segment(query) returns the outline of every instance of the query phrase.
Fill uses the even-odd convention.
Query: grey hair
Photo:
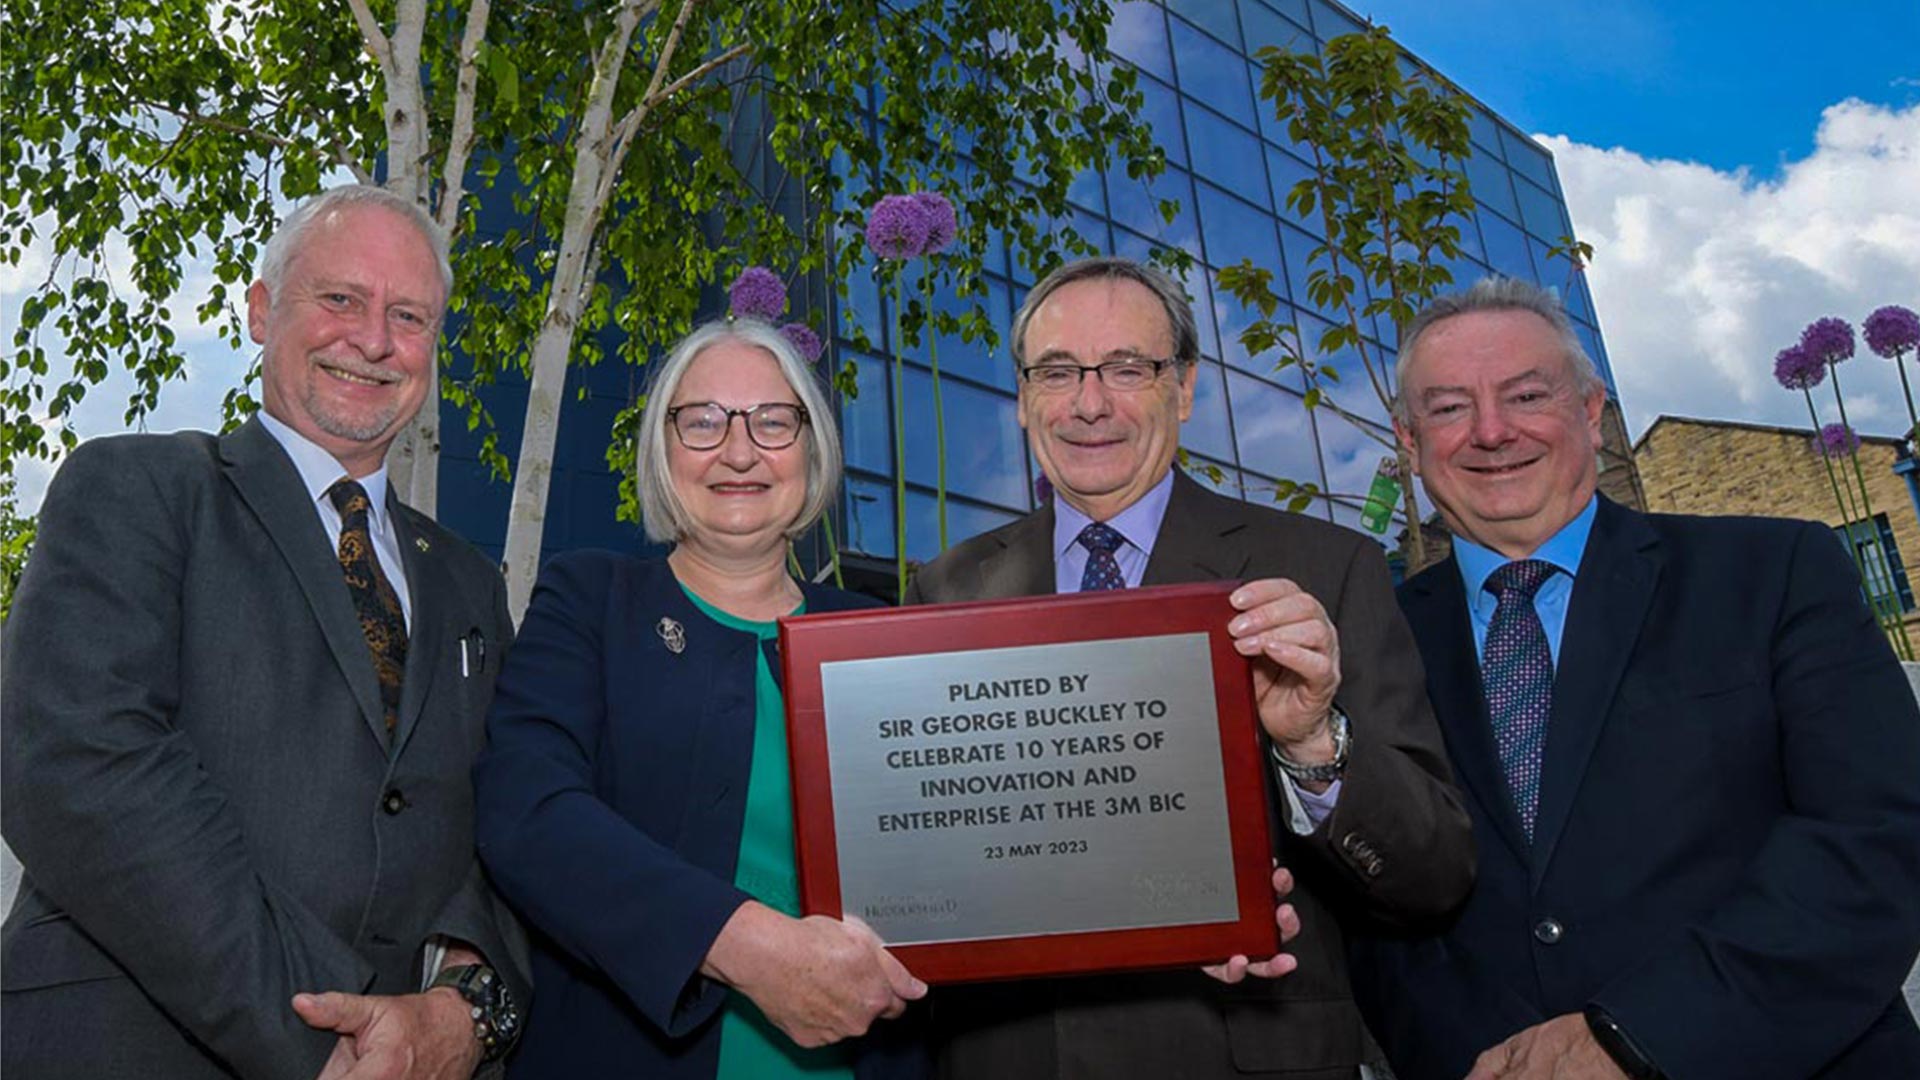
[[[1535,314],[1551,327],[1582,396],[1605,390],[1605,384],[1575,331],[1560,298],[1547,289],[1524,280],[1496,275],[1482,278],[1467,289],[1435,298],[1402,331],[1395,371],[1395,395],[1391,414],[1402,424],[1411,425],[1411,408],[1399,388],[1403,387],[1419,341],[1428,330],[1444,320],[1464,314],[1514,311]]]
[[[1014,319],[1012,331],[1012,354],[1016,364],[1025,366],[1026,336],[1029,324],[1037,311],[1052,294],[1068,284],[1095,278],[1113,281],[1131,281],[1142,285],[1154,294],[1164,309],[1174,346],[1174,359],[1184,366],[1197,362],[1199,356],[1198,335],[1190,298],[1181,284],[1170,275],[1156,267],[1119,256],[1099,256],[1061,264],[1049,273],[1028,292]]]
[[[650,540],[671,543],[687,535],[691,524],[683,504],[674,490],[668,465],[668,409],[684,375],[706,348],[732,340],[770,353],[809,417],[803,437],[807,455],[806,498],[794,522],[785,531],[790,538],[805,532],[824,513],[838,489],[842,471],[841,446],[830,404],[817,378],[784,334],[768,323],[754,318],[714,321],[699,326],[673,348],[654,373],[636,435],[636,484],[643,525]]]
[[[270,294],[277,294],[287,266],[313,224],[331,211],[370,206],[386,209],[406,219],[427,243],[434,256],[445,296],[451,296],[453,276],[449,258],[449,243],[446,234],[428,212],[417,203],[385,189],[370,185],[350,184],[334,188],[307,199],[284,219],[267,242],[258,267],[258,278],[266,284]]]

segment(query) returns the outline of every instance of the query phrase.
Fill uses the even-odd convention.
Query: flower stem
[[[897,577],[896,602],[904,599],[907,582],[906,455],[904,421],[904,367],[900,334],[900,284],[897,272],[892,279],[892,304],[891,341],[894,365],[892,382],[895,453],[895,518]]]
[[[947,462],[941,377],[937,353],[937,336],[933,323],[933,282],[930,270],[925,278],[927,303],[926,335],[931,372],[935,426],[937,470],[936,504],[939,548],[942,552],[949,546],[947,512]]]
[[[1853,540],[1853,523],[1857,515],[1848,492],[1842,487],[1825,444],[1820,435],[1821,427],[1810,389],[1801,387],[1808,409],[1818,453],[1825,468],[1841,519],[1841,530],[1846,548],[1864,585],[1868,578],[1868,572],[1858,544]],[[1877,604],[1871,604],[1878,624],[1891,635],[1891,628]]]
[[[836,587],[844,589],[845,585],[841,563],[841,555],[833,523],[831,510],[821,516],[821,518]]]
[[[1902,659],[1911,660],[1914,654],[1898,604],[1897,593],[1891,580],[1882,581],[1877,572],[1886,565],[1884,553],[1872,569],[1876,572],[1870,580],[1863,575],[1871,605],[1882,617],[1882,623],[1895,637],[1894,643]],[[1859,459],[1857,439],[1849,437],[1853,445],[1848,454],[1860,496],[1861,520],[1869,538],[1877,542],[1877,530],[1872,506]],[[1837,365],[1829,359],[1828,366],[1842,425],[1851,434],[1837,377]],[[1849,537],[1851,545],[1851,526],[1849,526]]]

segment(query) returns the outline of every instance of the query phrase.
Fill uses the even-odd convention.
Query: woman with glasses
[[[475,778],[479,846],[486,868],[531,931],[536,990],[525,1034],[508,1067],[513,1077],[872,1077],[917,1075],[923,1064],[917,1045],[891,1019],[926,991],[859,922],[798,916],[793,825],[775,627],[779,615],[871,605],[866,598],[794,580],[785,569],[789,542],[822,514],[840,480],[840,450],[831,414],[813,375],[780,332],[753,319],[700,327],[671,352],[656,372],[637,435],[637,492],[647,534],[674,547],[662,561],[594,552],[557,555],[545,567],[499,681]]]

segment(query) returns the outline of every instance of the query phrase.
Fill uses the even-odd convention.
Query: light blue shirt
[[[1173,483],[1172,469],[1140,499],[1104,523],[1121,534],[1125,542],[1113,553],[1127,588],[1140,586],[1168,506]],[[1092,522],[1091,518],[1056,495],[1053,543],[1057,594],[1078,593],[1089,555],[1088,549],[1077,541],[1080,533]],[[1289,803],[1288,825],[1299,835],[1309,833],[1334,810],[1342,784],[1335,780],[1326,792],[1317,794],[1298,787],[1285,773],[1276,771]]]
[[[268,432],[288,454],[300,476],[332,547],[337,551],[342,528],[341,516],[326,493],[337,482],[350,476],[345,468],[327,451],[262,409],[256,414]],[[369,531],[382,572],[395,592],[410,630],[410,597],[395,528],[386,505],[387,475],[384,463],[375,473],[357,479],[370,498]]]
[[[1545,541],[1528,557],[1552,564],[1556,570],[1537,591],[1532,601],[1542,624],[1556,669],[1574,578],[1588,542],[1597,509],[1597,498],[1593,498],[1578,515]],[[1488,578],[1499,568],[1515,560],[1458,536],[1453,541],[1456,562],[1465,588],[1477,656],[1482,655],[1490,623],[1498,602],[1495,593],[1485,587]]]
[[[1126,541],[1113,553],[1126,585],[1131,588],[1140,586],[1170,499],[1174,474],[1169,472],[1141,498],[1104,523],[1121,534]],[[1056,571],[1056,592],[1063,594],[1079,591],[1090,552],[1078,541],[1079,534],[1093,521],[1090,517],[1056,495],[1053,543]]]

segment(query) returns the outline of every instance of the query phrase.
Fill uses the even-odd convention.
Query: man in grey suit
[[[510,629],[499,574],[485,558],[387,491],[384,452],[428,396],[451,277],[444,238],[417,206],[375,188],[332,190],[295,210],[268,245],[248,298],[250,334],[263,346],[264,412],[229,435],[126,436],[87,441],[67,459],[44,499],[37,543],[7,627],[3,660],[4,834],[26,869],[20,895],[0,934],[5,1020],[0,1066],[11,1080],[51,1077],[464,1077],[509,1045],[526,992],[524,941],[474,861],[468,769],[483,739],[482,716]]]
[[[1062,266],[1033,288],[1014,322],[1012,352],[1021,369],[1020,421],[1055,494],[1051,502],[1019,521],[962,543],[921,569],[909,588],[907,602],[945,602],[1220,579],[1248,580],[1233,594],[1235,647],[1253,659],[1260,722],[1272,752],[1269,798],[1278,818],[1275,858],[1291,872],[1299,933],[1289,955],[1251,966],[1241,957],[1208,972],[1161,973],[939,989],[930,1014],[943,1074],[958,1077],[1238,1076],[1245,1074],[1352,1080],[1370,1050],[1347,983],[1342,922],[1422,926],[1459,905],[1472,881],[1471,834],[1423,688],[1422,669],[1377,545],[1344,528],[1213,494],[1175,468],[1179,426],[1191,412],[1199,353],[1192,308],[1178,284],[1157,269],[1106,257]]]

